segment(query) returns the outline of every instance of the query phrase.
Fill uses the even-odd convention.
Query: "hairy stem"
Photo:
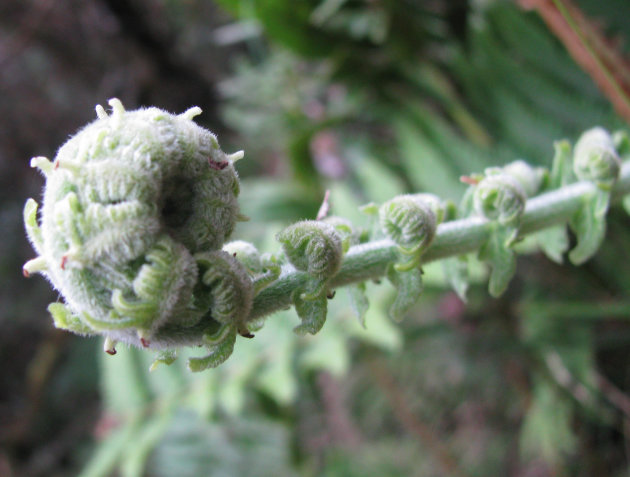
[[[569,185],[557,190],[542,194],[527,201],[520,228],[520,235],[531,234],[554,225],[565,224],[580,207],[585,196],[594,192],[597,186],[593,183],[584,181]],[[340,269],[330,282],[332,288],[383,277],[389,264],[397,260],[397,245],[388,238],[351,247],[345,255]],[[481,217],[474,217],[439,224],[434,241],[423,255],[423,263],[477,251],[487,239],[491,230],[491,221]],[[255,298],[250,319],[256,319],[292,305],[292,292],[304,284],[309,276],[304,272],[297,271],[291,266],[287,264],[278,280],[260,292]],[[613,190],[613,197],[618,198],[630,193],[630,162],[625,162],[622,167],[620,176]]]

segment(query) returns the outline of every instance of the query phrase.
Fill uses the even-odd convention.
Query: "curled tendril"
[[[227,312],[223,307],[213,311],[214,302],[200,295],[207,293],[207,270],[200,276],[194,256],[219,250],[241,216],[237,202],[239,183],[233,162],[242,157],[242,152],[228,155],[221,151],[215,135],[192,122],[201,109],[193,108],[178,116],[156,108],[126,111],[119,99],[111,99],[111,113],[97,105],[97,118],[61,146],[53,162],[41,156],[31,159],[31,166],[39,169],[47,180],[40,214],[36,201],[29,199],[24,208],[24,221],[27,234],[38,256],[24,265],[25,276],[37,272],[44,274],[64,297],[66,304],[54,304],[49,308],[57,326],[81,334],[100,334],[106,337],[105,349],[113,355],[116,341],[157,349],[200,343],[202,333],[216,327],[215,314],[222,319]]]
[[[395,287],[397,291],[396,297],[389,310],[390,317],[397,321],[401,320],[408,311],[416,302],[423,290],[422,273],[419,267],[421,259],[423,253],[432,242],[436,232],[438,217],[442,218],[444,214],[441,202],[430,194],[417,194],[415,195],[403,195],[396,197],[385,203],[379,209],[379,221],[383,231],[398,247],[398,252],[402,259],[397,263],[388,267],[387,274],[388,279]]]
[[[360,240],[359,234],[351,222],[344,218],[336,216],[330,216],[323,219],[323,222],[331,225],[338,233],[341,239],[343,253],[347,252],[350,246],[358,244]]]
[[[232,255],[225,251],[214,251],[194,255],[200,271],[201,281],[199,285],[207,288],[206,292],[202,295],[207,302],[201,307],[209,308],[212,320],[219,325],[204,333],[200,344],[206,347],[209,352],[206,356],[190,358],[188,362],[189,369],[196,372],[215,367],[223,363],[229,358],[233,351],[237,334],[249,338],[253,337],[249,329],[248,317],[252,305],[254,293],[253,283],[248,273],[247,268]]]
[[[520,182],[526,178],[521,177],[519,181],[514,176],[499,168],[491,168],[485,170],[485,176],[473,187],[472,198],[473,206],[477,213],[492,221],[489,237],[480,247],[478,257],[490,265],[489,291],[492,296],[498,297],[505,291],[516,270],[516,255],[511,246],[519,240],[519,232],[520,220],[524,211],[527,198],[526,192]],[[521,169],[520,173],[524,172],[521,167],[517,166],[511,170]]]
[[[214,368],[225,362],[229,358],[233,352],[237,335],[237,326],[233,324],[222,324],[218,330],[212,333],[207,333],[203,335],[202,344],[208,348],[209,352],[206,356],[189,358],[188,363],[188,368],[194,372],[199,372],[210,368]]]
[[[262,273],[263,269],[261,255],[256,247],[252,243],[241,240],[237,240],[224,244],[223,250],[235,258],[253,275]]]
[[[440,224],[449,217],[449,204],[441,199],[437,195],[429,193],[419,193],[411,195],[416,201],[425,204],[432,210],[435,215],[436,219],[436,224]]]
[[[419,265],[422,252],[430,245],[436,233],[437,218],[433,208],[438,207],[428,196],[422,194],[416,195],[404,195],[398,196],[384,203],[379,209],[379,219],[381,227],[387,236],[398,245],[398,249],[401,254],[409,259],[396,265],[398,271],[405,271],[415,268]]]
[[[362,242],[364,231],[356,228],[352,222],[344,218],[336,216],[330,216],[323,219],[323,221],[333,226],[341,236],[343,252],[346,253],[350,247],[358,244]],[[365,328],[366,324],[365,319],[369,304],[366,292],[366,285],[364,281],[360,283],[347,286],[347,290],[349,295],[352,307],[361,326]]]
[[[254,293],[252,281],[245,267],[231,255],[224,251],[215,251],[194,255],[200,270],[201,282],[209,288],[210,308],[213,319],[223,324],[237,324],[240,331],[246,332],[246,323],[252,305]]]
[[[596,253],[604,239],[606,230],[606,215],[610,204],[612,187],[618,179],[621,167],[621,160],[615,147],[615,141],[622,150],[625,148],[623,135],[617,134],[615,139],[602,128],[597,127],[583,133],[575,145],[573,160],[573,170],[578,179],[592,181],[598,186],[594,191],[583,198],[581,207],[570,220],[569,224],[577,239],[577,244],[569,253],[569,259],[576,265],[583,263]]]
[[[517,160],[508,164],[502,168],[502,172],[513,177],[519,184],[527,197],[532,197],[538,193],[542,187],[544,175],[544,168],[535,168],[523,160]]]
[[[612,135],[613,144],[615,149],[622,160],[627,159],[630,155],[630,137],[627,131],[623,130],[616,130]]]
[[[327,305],[328,283],[340,268],[343,255],[343,248],[341,236],[331,224],[320,221],[302,221],[288,227],[276,235],[277,239],[281,242],[285,256],[296,269],[305,272],[309,277],[304,287],[293,292],[293,300],[297,311],[303,323],[294,329],[297,333],[302,334],[309,333],[314,334],[318,332],[325,322]]]
[[[289,261],[296,269],[307,273],[318,280],[327,280],[336,274],[340,267],[343,254],[342,240],[339,234],[333,226],[321,221],[301,221],[290,226],[277,234],[277,240],[282,243],[284,253]]]
[[[253,289],[253,296],[257,295],[260,291],[275,281],[279,277],[281,270],[281,266],[276,257],[270,254],[260,254],[258,250],[252,243],[241,240],[235,240],[224,245],[223,250],[240,262],[250,277]],[[264,324],[264,317],[256,320],[248,320],[245,332],[245,336],[250,336],[250,333],[261,329]]]
[[[581,180],[588,180],[596,182],[600,187],[609,190],[618,178],[621,166],[621,160],[615,148],[613,139],[607,131],[600,127],[596,127],[587,131],[581,135],[574,148],[573,166],[576,176]]]
[[[254,245],[246,241],[239,240],[226,243],[222,249],[231,255],[243,264],[252,278],[254,287],[255,294],[270,284],[278,278],[281,270],[281,266],[277,258],[270,254],[260,254]]]
[[[473,198],[474,207],[478,214],[483,216],[491,220],[495,220],[504,225],[510,224],[514,224],[518,222],[524,210],[527,197],[525,192],[517,180],[512,176],[499,170],[489,170],[484,178],[475,187]]]

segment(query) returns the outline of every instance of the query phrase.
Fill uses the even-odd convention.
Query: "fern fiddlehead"
[[[327,312],[327,299],[329,292],[328,282],[337,272],[341,264],[343,254],[342,241],[341,237],[335,228],[328,223],[320,221],[301,221],[286,228],[277,235],[278,241],[282,244],[284,252],[288,260],[297,270],[305,273],[307,277],[303,285],[292,292],[292,298],[298,314],[303,323],[294,329],[297,334],[315,334],[323,327]]]
[[[202,111],[195,107],[178,116],[155,108],[126,111],[119,100],[111,99],[112,112],[109,116],[101,106],[97,106],[98,119],[85,127],[60,148],[54,161],[41,157],[34,158],[31,163],[45,175],[46,181],[40,225],[37,219],[37,203],[30,198],[24,212],[27,234],[39,256],[23,265],[25,275],[42,272],[65,298],[66,305],[54,304],[51,310],[57,326],[82,334],[100,334],[107,337],[106,350],[113,354],[116,340],[156,349],[186,344],[202,344],[202,331],[215,326],[215,317],[208,314],[204,298],[196,295],[206,292],[199,286],[198,255],[219,250],[240,218],[237,200],[239,185],[233,162],[242,157],[242,153],[227,155],[221,151],[215,136],[191,120]],[[181,328],[181,333],[169,332],[172,327]]]
[[[578,243],[568,256],[575,263],[582,263],[594,254],[604,238],[606,213],[612,200],[630,194],[630,163],[621,161],[619,150],[629,149],[624,134],[611,135],[600,127],[586,132],[577,142],[572,159],[568,142],[557,143],[553,170],[534,169],[522,160],[468,179],[472,186],[457,214],[454,206],[426,193],[399,196],[379,206],[369,207],[379,223],[368,231],[342,218],[333,217],[297,222],[276,235],[283,252],[263,255],[251,244],[241,241],[226,242],[241,217],[238,206],[239,182],[233,164],[243,153],[223,154],[214,135],[191,121],[201,111],[195,107],[177,116],[155,108],[128,111],[114,98],[111,115],[98,105],[97,118],[61,147],[54,161],[38,156],[30,162],[47,178],[42,208],[31,198],[24,207],[25,231],[38,256],[24,265],[23,274],[42,273],[66,300],[48,306],[56,326],[79,334],[105,336],[105,351],[115,355],[117,341],[160,351],[154,364],[173,362],[176,350],[183,346],[205,346],[209,354],[189,360],[189,369],[198,371],[219,365],[231,355],[238,335],[251,338],[264,316],[293,304],[302,322],[294,330],[299,334],[316,334],[325,323],[328,302],[337,287],[349,285],[361,321],[367,306],[363,282],[386,276],[398,289],[390,314],[395,320],[403,317],[422,292],[422,264],[447,258],[445,270],[455,271],[460,294],[465,293],[465,262],[449,261],[476,251],[490,266],[489,291],[496,297],[505,290],[515,270],[514,244],[524,235],[541,232],[539,241],[559,240],[560,246],[541,247],[557,258],[569,244],[562,238],[567,224],[575,231]]]

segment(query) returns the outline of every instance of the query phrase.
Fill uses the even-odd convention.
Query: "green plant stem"
[[[548,317],[557,320],[562,319],[574,322],[587,322],[600,323],[604,320],[617,320],[626,321],[630,320],[630,302],[622,301],[615,301],[602,303],[574,301],[535,301],[522,304],[520,306],[522,316]]]
[[[596,184],[589,182],[578,182],[554,191],[545,193],[528,200],[521,222],[520,235],[531,234],[551,226],[565,224],[581,206],[584,198],[596,191]],[[333,278],[330,283],[331,288],[384,277],[388,264],[398,261],[397,247],[391,240],[383,239],[351,247],[345,255],[340,271]],[[487,240],[492,228],[492,223],[485,218],[475,217],[439,224],[434,242],[423,255],[423,263],[474,252]],[[263,290],[256,296],[250,318],[256,319],[288,307],[292,304],[292,293],[306,282],[308,277],[306,273],[297,271],[291,266],[285,266],[279,279]],[[620,177],[613,190],[613,197],[619,199],[630,192],[630,160],[622,165]]]

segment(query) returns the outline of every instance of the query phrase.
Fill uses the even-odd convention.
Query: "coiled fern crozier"
[[[237,221],[244,219],[238,208],[239,181],[234,164],[244,153],[224,154],[213,134],[194,123],[199,107],[176,116],[156,108],[126,111],[119,100],[111,99],[111,115],[98,105],[97,118],[62,145],[53,161],[38,156],[30,161],[46,178],[41,214],[35,201],[29,198],[24,209],[25,230],[38,256],[24,264],[24,274],[43,273],[66,301],[48,306],[56,326],[83,335],[104,335],[106,353],[115,354],[118,341],[158,351],[156,363],[173,362],[179,347],[205,345],[208,354],[188,361],[193,372],[219,365],[231,355],[237,336],[251,338],[264,317],[293,304],[301,321],[294,331],[301,334],[316,334],[325,324],[328,303],[336,288],[352,284],[352,297],[365,303],[363,281],[386,277],[398,291],[389,313],[393,319],[401,319],[422,293],[422,264],[442,259],[446,275],[462,295],[467,277],[466,255],[474,252],[489,265],[489,293],[495,297],[504,292],[516,269],[514,245],[526,235],[535,234],[541,249],[557,262],[568,247],[566,223],[573,229],[578,243],[568,256],[574,264],[583,263],[597,251],[605,235],[605,218],[611,200],[630,193],[630,162],[623,162],[630,154],[630,142],[623,132],[612,135],[598,127],[584,133],[572,150],[567,141],[558,141],[552,169],[533,168],[522,160],[462,179],[471,186],[458,206],[430,194],[411,194],[395,197],[381,205],[369,204],[363,208],[373,222],[367,231],[338,216],[297,222],[276,235],[281,247],[276,254],[261,254],[253,245],[242,241],[228,242]]]

